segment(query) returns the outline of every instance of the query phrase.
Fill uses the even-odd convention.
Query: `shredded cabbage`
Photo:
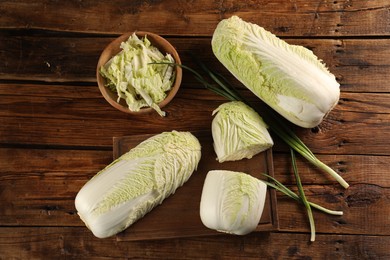
[[[174,63],[173,57],[169,54],[163,55],[156,47],[152,46],[146,35],[141,39],[134,33],[129,37],[127,41],[121,43],[121,51],[107,62],[100,70],[101,75],[107,79],[107,86],[112,91],[118,94],[117,103],[122,99],[126,100],[128,107],[131,111],[138,111],[144,107],[150,107],[157,111],[160,116],[165,116],[165,112],[161,110],[158,104],[166,98],[167,92],[171,89],[175,76],[173,66],[168,64],[149,64],[152,63]]]

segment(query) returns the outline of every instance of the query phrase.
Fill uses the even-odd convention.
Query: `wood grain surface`
[[[105,1],[6,1],[0,1],[0,259],[271,259],[390,259],[390,137],[390,4],[388,0],[286,1],[279,0],[217,1],[125,1],[121,0]],[[311,201],[332,209],[344,211],[344,216],[331,216],[314,210],[317,235],[315,242],[309,243],[309,224],[303,206],[277,192],[277,208],[279,220],[279,230],[270,232],[255,232],[246,236],[233,236],[225,235],[131,241],[122,236],[105,239],[96,239],[80,220],[74,207],[75,196],[84,183],[112,161],[113,137],[152,134],[173,130],[201,131],[210,129],[212,111],[226,100],[202,88],[191,74],[185,71],[181,87],[176,97],[166,108],[168,116],[161,119],[156,113],[134,117],[117,111],[106,102],[97,88],[95,72],[99,55],[106,45],[122,33],[135,30],[149,31],[162,35],[176,47],[183,64],[196,67],[189,54],[195,54],[212,68],[222,73],[261,111],[264,105],[232,77],[215,58],[210,47],[211,36],[218,22],[235,14],[248,21],[261,25],[289,43],[306,46],[326,63],[341,85],[341,97],[339,103],[319,126],[311,129],[292,128],[320,159],[334,169],[348,181],[350,188],[344,189],[328,176],[298,157],[298,167],[307,197]],[[273,150],[274,177],[297,192],[287,145],[273,135],[275,143]]]
[[[220,233],[205,227],[200,218],[200,202],[203,186],[207,173],[211,170],[228,170],[243,172],[252,176],[263,180],[266,179],[262,174],[262,172],[274,177],[272,153],[272,149],[269,149],[249,159],[232,162],[219,163],[214,152],[211,133],[210,131],[191,132],[199,141],[201,146],[202,154],[199,164],[189,180],[183,186],[178,188],[174,194],[164,200],[162,204],[158,206],[122,233],[118,235],[118,240],[123,241],[167,239],[185,237],[191,237],[211,235],[219,235]],[[264,208],[259,222],[256,231],[263,232],[274,231],[278,229],[278,222],[276,193],[274,189],[268,189],[266,193]],[[113,159],[115,160],[148,138],[152,137],[153,134],[114,137],[113,144]]]

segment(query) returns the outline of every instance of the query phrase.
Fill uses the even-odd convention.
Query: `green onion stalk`
[[[290,148],[290,151],[292,160],[292,164],[293,170],[297,185],[299,195],[298,195],[292,191],[273,177],[266,174],[262,174],[273,182],[266,181],[262,181],[267,184],[267,186],[271,187],[283,193],[289,197],[303,204],[306,208],[310,226],[311,234],[310,241],[313,242],[315,241],[315,227],[313,214],[311,208],[316,208],[316,209],[328,214],[341,216],[344,213],[341,211],[336,211],[330,210],[319,205],[308,201],[305,195],[302,183],[299,176],[298,169],[296,163],[296,159],[294,150]]]
[[[294,150],[290,148],[292,161],[293,170],[298,188],[299,193],[301,200],[307,211],[308,216],[310,225],[311,235],[310,241],[314,242],[315,240],[315,229],[314,218],[312,212],[311,207],[305,195],[301,181],[299,176],[298,171],[296,164],[295,153],[294,155]]]
[[[343,213],[342,211],[338,211],[330,210],[315,203],[308,201],[305,195],[301,181],[299,175],[296,163],[295,155],[294,150],[290,148],[293,170],[297,185],[299,195],[298,195],[292,191],[280,182],[273,177],[267,174],[262,174],[266,177],[271,181],[262,180],[267,186],[271,187],[281,192],[287,196],[299,202],[304,205],[307,211],[307,215],[309,220],[311,234],[310,239],[311,243],[315,241],[315,233],[316,233],[315,229],[314,216],[313,218],[312,208],[314,208],[328,214],[341,216]]]
[[[295,135],[291,129],[287,128],[279,118],[272,111],[268,111],[264,119],[266,123],[270,126],[271,130],[289,145],[291,153],[293,169],[298,189],[299,196],[273,177],[267,174],[262,174],[271,181],[262,180],[268,186],[303,204],[307,210],[311,232],[311,241],[315,241],[315,229],[314,220],[311,207],[328,214],[341,216],[344,212],[338,211],[330,210],[315,203],[309,202],[306,198],[300,178],[298,173],[294,150],[307,159],[313,164],[329,173],[339,181],[343,187],[347,188],[349,185],[335,172],[329,167],[317,159],[307,146]],[[241,101],[249,105],[248,103],[229,82],[229,81],[220,74],[215,73],[211,71],[202,63],[198,61],[199,64],[203,69],[217,85],[209,83],[203,76],[193,69],[187,66],[179,64],[174,64],[191,72],[199,82],[203,84],[205,88],[210,90],[232,101]]]
[[[265,122],[276,135],[280,138],[291,148],[308,160],[312,164],[329,174],[345,188],[349,188],[349,184],[337,173],[331,168],[319,160],[312,152],[294,132],[284,124],[284,122],[280,119],[278,115],[269,109],[261,112],[261,114]],[[222,96],[231,101],[241,101],[250,106],[249,102],[245,100],[230,82],[220,74],[212,71],[203,63],[194,57],[194,58],[205,73],[213,80],[214,84],[209,83],[203,76],[193,69],[187,66],[179,64],[175,64],[193,73],[195,77],[205,88],[210,90],[221,96]]]
[[[272,181],[272,182],[263,180],[268,186],[273,188],[281,192],[292,199],[302,203],[302,201],[301,197],[292,191],[276,179],[273,177],[267,174],[262,174],[266,177]],[[330,210],[315,203],[309,202],[310,206],[318,210],[331,215],[336,215],[340,216],[343,215],[343,211],[340,211]],[[298,189],[300,188],[298,185]]]

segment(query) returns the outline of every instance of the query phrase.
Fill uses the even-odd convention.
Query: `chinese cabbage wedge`
[[[267,126],[257,112],[243,102],[239,101],[232,101],[223,104],[213,111],[214,118],[212,122],[212,133],[214,144],[214,149],[217,155],[217,159],[219,162],[240,160],[246,158],[250,159],[255,155],[273,146],[273,141],[267,129]]]

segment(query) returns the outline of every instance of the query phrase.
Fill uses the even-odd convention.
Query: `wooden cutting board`
[[[205,177],[208,171],[220,169],[244,172],[261,179],[265,179],[260,173],[266,173],[273,176],[272,150],[270,149],[255,156],[251,159],[246,159],[234,162],[229,162],[219,163],[216,158],[212,143],[212,137],[210,132],[195,132],[194,134],[200,141],[202,148],[202,156],[197,169],[183,186],[177,189],[175,193],[137,222],[124,231],[117,235],[117,240],[122,241],[175,238],[182,237],[213,235],[222,234],[207,228],[201,223],[199,212],[201,194]],[[268,189],[266,200],[262,216],[256,231],[268,231],[277,230],[278,226],[278,218],[276,208],[276,195],[274,189]],[[152,135],[133,135],[135,136],[114,137],[113,142],[113,150],[114,160]]]

